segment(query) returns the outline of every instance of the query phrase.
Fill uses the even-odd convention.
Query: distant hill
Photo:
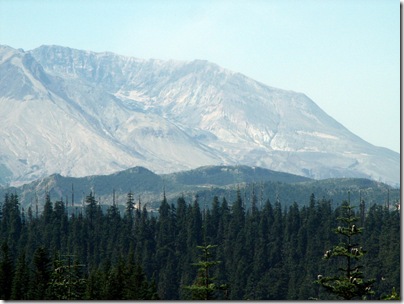
[[[197,192],[200,202],[205,203],[209,206],[214,196],[225,197],[230,204],[235,200],[239,188],[247,210],[250,206],[254,193],[260,207],[267,199],[272,203],[279,201],[286,208],[295,202],[300,206],[309,205],[311,193],[315,195],[316,200],[326,199],[331,200],[331,204],[334,208],[339,206],[345,200],[350,199],[352,206],[359,206],[360,201],[363,199],[368,207],[374,204],[388,206],[395,209],[400,200],[400,189],[392,187],[386,184],[365,179],[355,178],[334,178],[336,179],[314,180],[304,182],[288,183],[271,181],[246,183],[241,186],[236,186],[224,188],[214,188],[206,189]]]
[[[19,187],[13,187],[0,189],[0,201],[2,201],[5,193],[18,193],[20,200],[21,206],[25,208],[34,208],[38,201],[38,209],[42,211],[46,190],[50,195],[52,201],[63,200],[68,206],[80,208],[86,196],[92,191],[100,204],[109,205],[114,201],[119,205],[125,205],[127,194],[131,191],[136,199],[140,199],[143,204],[148,204],[148,208],[153,209],[158,208],[164,192],[171,203],[175,203],[178,197],[183,196],[191,203],[197,195],[201,204],[209,206],[214,196],[225,197],[231,203],[235,199],[237,190],[241,192],[247,209],[254,193],[260,203],[268,199],[272,202],[280,200],[286,207],[296,201],[300,206],[307,203],[312,192],[319,198],[332,199],[336,205],[348,197],[348,191],[351,191],[351,199],[359,201],[359,195],[369,203],[385,204],[388,194],[392,205],[400,198],[399,190],[385,184],[365,179],[337,179],[315,180],[304,177],[257,167],[239,166],[204,166],[196,169],[174,173],[158,175],[143,167],[135,167],[108,175],[97,175],[80,178],[66,177],[56,174],[50,176]]]
[[[242,183],[249,183],[261,181],[269,181],[289,183],[308,181],[313,180],[306,177],[280,172],[258,167],[238,166],[205,166],[196,169],[169,174],[163,176],[172,181],[184,185],[202,185],[223,186]]]

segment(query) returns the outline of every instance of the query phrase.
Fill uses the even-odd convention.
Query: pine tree
[[[324,259],[328,260],[329,259],[335,257],[341,258],[345,260],[344,267],[339,268],[340,275],[325,277],[318,275],[318,279],[314,281],[324,287],[328,292],[337,296],[338,298],[346,300],[357,299],[366,299],[366,296],[374,294],[370,286],[376,281],[374,280],[365,280],[363,273],[359,270],[363,267],[358,264],[358,260],[366,253],[358,244],[354,242],[354,238],[364,230],[355,225],[359,218],[355,216],[353,211],[354,207],[351,206],[349,201],[342,204],[342,216],[336,218],[343,223],[343,226],[339,226],[335,231],[340,236],[342,240],[339,245],[334,246],[332,250],[327,250],[324,255]]]

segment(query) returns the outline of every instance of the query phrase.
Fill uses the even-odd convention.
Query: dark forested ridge
[[[379,182],[366,179],[354,178],[344,178],[320,180],[314,180],[304,177],[257,167],[239,166],[207,166],[192,170],[159,175],[143,167],[136,167],[108,175],[98,175],[78,178],[66,177],[56,174],[19,187],[0,188],[0,197],[4,197],[5,193],[18,193],[20,205],[26,209],[38,206],[39,212],[43,210],[46,193],[49,193],[51,197],[65,202],[69,208],[83,208],[86,196],[91,191],[101,205],[110,205],[113,199],[121,209],[125,204],[127,192],[135,191],[137,196],[141,196],[142,201],[148,202],[149,209],[158,210],[164,188],[168,202],[175,204],[178,197],[183,196],[188,200],[192,200],[197,194],[200,198],[200,203],[210,206],[214,196],[225,197],[230,201],[236,200],[237,188],[241,190],[246,209],[250,207],[252,194],[255,192],[261,205],[266,200],[275,201],[279,199],[286,208],[295,202],[304,206],[308,193],[315,193],[318,198],[324,198],[331,201],[334,208],[339,205],[342,200],[346,199],[347,192],[351,190],[351,198],[355,201],[363,199],[370,204],[388,204],[388,200],[393,204],[399,201],[400,195],[400,190]]]
[[[53,201],[49,195],[45,197],[43,212],[38,212],[33,208],[20,208],[17,194],[6,194],[3,201],[0,234],[1,239],[0,274],[0,298],[6,299],[192,299],[194,294],[190,290],[203,280],[198,274],[197,264],[210,266],[210,281],[225,288],[212,289],[208,298],[236,300],[251,299],[281,300],[336,299],[314,282],[320,274],[335,274],[341,265],[337,262],[323,260],[324,252],[341,242],[334,230],[339,225],[338,218],[342,212],[340,205],[334,208],[331,201],[308,194],[304,202],[286,205],[278,199],[261,201],[254,190],[246,203],[246,196],[238,190],[234,198],[223,196],[213,198],[209,205],[201,202],[198,196],[190,200],[181,195],[174,203],[168,202],[164,194],[157,213],[150,213],[146,205],[131,193],[127,195],[122,215],[113,201],[103,210],[92,194],[86,196],[84,209],[68,209],[62,200]],[[362,261],[364,278],[374,278],[372,299],[379,299],[392,292],[393,286],[400,295],[400,212],[399,207],[356,201],[351,198],[351,204],[359,206],[353,210],[359,219],[358,226],[364,228],[357,241],[367,252]],[[210,244],[212,263],[208,264],[201,258],[199,249]]]

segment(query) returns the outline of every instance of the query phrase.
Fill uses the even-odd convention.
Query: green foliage
[[[18,193],[21,200],[19,204],[27,210],[31,205],[34,215],[36,211],[36,206],[32,206],[32,202],[38,200],[39,213],[43,210],[46,192],[53,198],[72,198],[76,197],[76,205],[65,206],[70,212],[83,208],[77,204],[79,196],[91,189],[97,193],[97,200],[104,202],[110,200],[112,191],[116,188],[116,200],[120,202],[123,211],[127,192],[131,189],[135,189],[149,202],[149,206],[158,207],[161,196],[161,190],[165,184],[167,190],[167,198],[174,201],[183,193],[187,193],[193,196],[197,194],[205,198],[208,203],[216,196],[221,197],[225,196],[230,202],[234,196],[238,187],[251,198],[251,185],[259,180],[259,196],[263,195],[275,203],[277,196],[286,208],[295,201],[301,206],[305,205],[307,196],[313,192],[320,198],[325,197],[335,203],[334,207],[345,198],[347,191],[352,190],[352,201],[359,201],[360,196],[370,204],[382,204],[386,198],[387,191],[390,191],[390,201],[396,204],[400,199],[400,189],[394,189],[385,184],[365,179],[344,178],[321,180],[313,180],[285,173],[277,172],[257,167],[235,166],[210,166],[188,171],[169,174],[158,175],[144,168],[136,167],[110,175],[85,177],[81,178],[65,177],[56,174],[51,176],[17,188],[0,188],[0,195],[1,199],[7,193]],[[39,191],[44,184],[49,185],[49,191]],[[248,200],[244,202],[246,211],[250,204]]]
[[[80,265],[72,261],[73,256],[69,255],[63,256],[64,260],[61,260],[58,256],[54,262],[54,266],[49,283],[48,292],[50,299],[63,300],[78,300],[83,298],[84,290],[85,292],[86,280],[82,276],[80,269],[85,265]]]
[[[212,276],[212,268],[220,263],[220,261],[212,260],[213,256],[211,250],[217,247],[217,245],[207,245],[203,246],[197,246],[198,249],[202,251],[200,256],[200,260],[192,265],[198,267],[197,277],[193,285],[188,286],[184,286],[184,288],[190,291],[192,300],[215,300],[215,292],[219,290],[226,290],[227,286],[224,284],[219,285],[215,282],[216,278]]]
[[[144,300],[148,299],[181,300],[192,298],[214,298],[218,300],[305,300],[312,297],[336,301],[337,296],[326,292],[321,286],[312,283],[318,274],[333,273],[336,269],[341,268],[335,278],[346,277],[348,269],[355,282],[365,287],[366,278],[359,275],[364,268],[367,276],[377,278],[372,285],[372,299],[391,297],[394,286],[396,295],[400,297],[400,211],[377,205],[368,206],[362,201],[360,213],[347,216],[347,208],[334,208],[332,202],[303,191],[298,201],[282,201],[273,188],[274,204],[264,195],[265,191],[247,191],[241,186],[236,193],[229,190],[221,197],[198,196],[192,201],[180,196],[174,205],[164,196],[157,213],[150,210],[151,204],[135,204],[132,193],[122,201],[128,207],[120,213],[115,199],[102,208],[92,193],[85,199],[85,208],[68,206],[61,200],[53,202],[48,195],[43,202],[46,207],[41,214],[36,212],[36,205],[26,211],[20,207],[17,194],[9,194],[4,197],[0,227],[2,246],[0,252],[0,294],[3,299],[16,300],[74,299],[87,300]],[[361,228],[353,235],[354,216],[359,218]],[[329,250],[330,259],[318,260]],[[351,247],[346,247],[348,235],[352,240]],[[331,228],[341,226],[340,232],[334,233]],[[182,286],[194,286],[193,292]],[[279,184],[279,194],[286,190]],[[348,284],[339,288],[349,290]],[[207,244],[219,245],[207,248]],[[229,288],[221,290],[225,283]],[[349,256],[350,266],[346,265]]]
[[[40,300],[47,299],[47,290],[51,275],[51,261],[48,250],[44,247],[41,246],[36,249],[34,253],[33,260],[33,279],[30,284],[32,284],[31,289],[32,295],[31,293],[30,299],[36,300]]]
[[[394,300],[398,301],[400,300],[400,296],[397,292],[394,286],[391,293],[391,294],[388,295],[383,297],[383,300]]]
[[[30,275],[28,265],[27,266],[25,251],[23,251],[18,258],[16,267],[12,283],[12,290],[11,299],[29,300],[29,279]]]
[[[366,297],[375,294],[371,287],[375,280],[364,280],[364,274],[360,270],[363,266],[356,263],[367,252],[354,242],[354,238],[363,231],[363,228],[358,228],[355,223],[360,219],[354,215],[353,208],[349,202],[344,202],[342,206],[342,216],[336,218],[344,225],[339,227],[334,231],[340,235],[342,240],[339,245],[334,246],[332,250],[327,250],[324,255],[324,259],[327,260],[334,257],[342,258],[345,262],[344,267],[339,268],[340,275],[323,277],[321,274],[316,282],[326,289],[329,292],[345,300],[358,299],[366,299]]]
[[[1,299],[8,300],[10,299],[12,290],[13,267],[13,263],[9,248],[6,242],[4,242],[1,246],[1,251],[0,274],[0,293]]]

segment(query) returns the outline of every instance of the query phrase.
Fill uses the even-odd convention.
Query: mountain
[[[145,60],[108,53],[97,53],[56,46],[42,46],[31,51],[17,50],[7,46],[0,46],[0,117],[2,124],[0,131],[0,185],[18,185],[56,173],[66,176],[78,177],[111,173],[135,166],[146,167],[157,173],[168,173],[210,165],[242,165],[262,167],[317,179],[337,177],[356,177],[367,178],[398,186],[400,182],[400,155],[388,149],[374,146],[359,138],[329,116],[304,94],[274,88],[206,61],[198,60],[188,62],[154,60]]]
[[[210,204],[215,196],[228,198],[230,205],[236,199],[237,191],[241,191],[247,209],[254,192],[260,202],[269,198],[272,203],[279,199],[286,207],[295,202],[304,206],[309,200],[310,194],[314,193],[317,198],[331,199],[336,206],[346,199],[350,190],[352,202],[359,202],[360,197],[366,201],[369,207],[373,204],[385,204],[388,195],[392,206],[400,199],[400,189],[395,189],[385,184],[365,179],[356,179],[352,178],[338,179],[315,180],[304,177],[257,167],[239,166],[206,166],[195,169],[167,174],[157,174],[143,167],[135,167],[107,175],[98,175],[83,177],[64,177],[59,174],[55,174],[18,187],[0,189],[0,198],[4,198],[5,193],[18,193],[20,205],[27,210],[28,206],[34,209],[38,203],[38,210],[42,211],[46,193],[50,195],[52,201],[63,200],[69,208],[81,208],[86,197],[91,191],[101,205],[111,205],[114,200],[118,206],[124,206],[129,192],[133,193],[136,200],[140,199],[142,203],[147,205],[150,210],[158,209],[164,193],[169,201],[175,203],[178,198],[182,196],[190,203],[198,196],[201,205]]]

